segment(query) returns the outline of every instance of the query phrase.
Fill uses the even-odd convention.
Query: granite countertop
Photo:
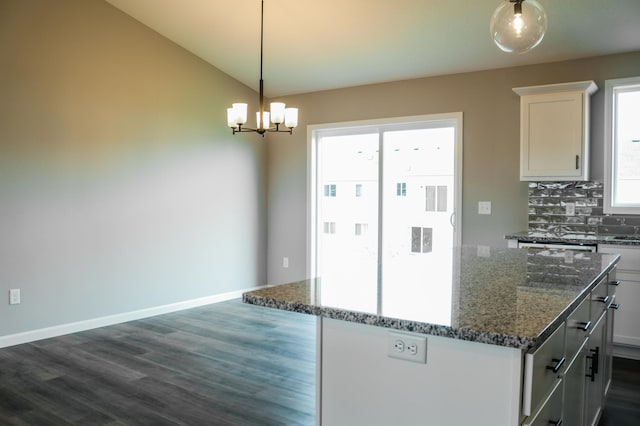
[[[242,300],[246,303],[400,330],[447,337],[528,350],[536,349],[557,328],[619,260],[620,255],[558,250],[491,248],[489,252],[474,246],[454,249],[451,271],[434,271],[419,282],[414,290],[393,291],[395,286],[365,289],[355,283],[356,290],[342,287],[336,292],[328,281],[318,278],[265,288],[245,293]],[[367,307],[364,299],[372,301]],[[401,310],[406,305],[407,313]]]
[[[587,244],[600,244],[617,245],[640,246],[640,235],[618,235],[574,234],[567,233],[563,234],[522,231],[506,235],[504,239],[516,239],[521,241],[530,242],[547,243],[551,244],[556,243]]]

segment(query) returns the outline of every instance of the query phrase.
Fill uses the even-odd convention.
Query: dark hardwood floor
[[[640,425],[640,360],[634,360],[622,358],[613,358],[613,379],[604,410],[598,426],[635,426]]]
[[[7,348],[0,349],[0,425],[278,425],[313,425],[315,420],[315,317],[242,304],[239,299],[175,313]],[[599,426],[628,426],[640,424],[640,361],[614,358],[613,383]]]
[[[238,299],[213,305],[17,346],[0,349],[0,425],[297,425],[313,425],[315,420],[315,317],[242,304]]]

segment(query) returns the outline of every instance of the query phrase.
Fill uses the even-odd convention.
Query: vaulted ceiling
[[[492,13],[502,0],[265,0],[264,57],[265,95],[271,97],[374,83],[538,63],[640,50],[640,0],[538,0],[548,14],[548,31],[541,44],[533,50],[521,55],[504,53],[495,46],[489,33],[489,24]],[[114,6],[243,83],[257,90],[259,77],[260,41],[260,0],[106,0]]]

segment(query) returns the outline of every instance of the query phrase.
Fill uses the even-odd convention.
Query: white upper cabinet
[[[592,80],[581,82],[514,88],[514,92],[520,95],[520,181],[576,181],[589,179],[589,109],[590,97],[598,88]]]

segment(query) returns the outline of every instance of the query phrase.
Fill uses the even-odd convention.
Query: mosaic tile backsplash
[[[640,216],[634,215],[607,215],[603,214],[604,190],[602,181],[581,181],[579,182],[530,182],[528,190],[528,204],[529,218],[528,222],[529,232],[542,232],[562,235],[575,234],[598,235],[635,235],[640,236]],[[575,216],[567,215],[566,203],[575,203]]]

